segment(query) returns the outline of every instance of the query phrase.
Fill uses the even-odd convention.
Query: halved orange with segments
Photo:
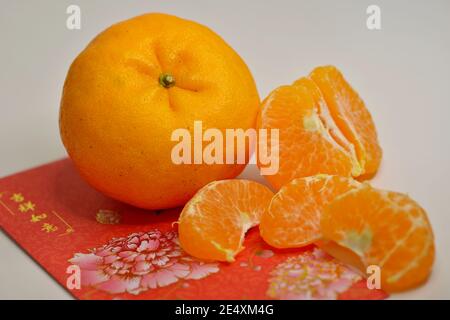
[[[273,195],[272,191],[263,185],[252,181],[235,179],[211,182],[197,192],[194,196],[185,206],[178,220],[179,239],[182,247],[188,254],[201,259],[233,262],[236,254],[245,249],[242,245],[246,231],[259,224],[261,215],[267,207]]]
[[[324,208],[338,196],[361,185],[360,183],[349,177],[334,176],[321,174],[321,175],[295,179],[280,189],[275,195],[270,203],[267,211],[261,216],[260,233],[263,239],[269,244],[275,247],[280,248],[302,247],[321,239],[320,222],[320,218]]]
[[[371,265],[378,266],[381,272],[381,289],[388,292],[402,291],[416,286],[425,281],[430,274],[434,259],[435,252],[433,232],[425,211],[413,200],[406,195],[395,192],[378,190],[367,184],[363,184],[358,188],[354,189],[336,198],[323,212],[320,226],[323,237],[325,241],[318,244],[328,253],[361,269],[366,272],[365,268]]]
[[[268,148],[279,148],[279,170],[277,174],[266,176],[267,180],[277,189],[295,178],[315,175],[320,173],[355,177],[365,177],[374,175],[378,168],[381,160],[382,152],[378,142],[376,130],[372,118],[363,101],[347,82],[339,71],[333,66],[315,68],[309,76],[298,80],[289,86],[282,86],[276,89],[263,101],[262,108],[258,121],[259,128],[266,129],[279,129],[279,145],[273,146],[269,140]],[[257,164],[262,167],[261,160]]]

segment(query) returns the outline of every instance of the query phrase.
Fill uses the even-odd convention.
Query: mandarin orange
[[[172,141],[172,133],[177,129],[187,129],[193,137],[193,121],[202,121],[203,128],[216,128],[224,133],[226,129],[247,129],[256,127],[256,117],[259,110],[259,98],[253,77],[243,60],[225,41],[208,28],[197,23],[166,14],[146,14],[115,24],[98,35],[79,55],[72,64],[65,82],[60,111],[60,129],[62,140],[70,156],[81,175],[95,188],[114,198],[142,208],[159,209],[184,205],[196,191],[211,181],[236,177],[243,169],[246,164],[174,164],[171,158],[172,149],[178,142]]]

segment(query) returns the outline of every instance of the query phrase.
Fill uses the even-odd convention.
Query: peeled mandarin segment
[[[261,217],[261,222],[259,227],[262,238],[269,244],[278,248],[288,248],[305,246],[314,242],[321,238],[320,224],[320,217],[324,207],[332,201],[339,195],[359,186],[361,184],[351,178],[327,175],[317,175],[315,176],[296,179],[281,188],[273,198],[268,209]]]
[[[262,111],[259,116],[258,126],[263,129],[279,129],[279,151],[280,165],[278,173],[266,176],[267,180],[277,189],[294,179],[319,174],[318,173],[346,176],[358,177],[369,174],[374,174],[379,165],[381,157],[381,150],[378,144],[375,128],[371,117],[364,104],[335,67],[322,67],[314,70],[310,77],[297,80],[293,85],[280,87],[273,91],[262,103]]]
[[[347,139],[353,143],[361,168],[361,174],[369,176],[374,174],[378,170],[382,155],[382,151],[379,145],[375,126],[371,116],[363,101],[346,80],[337,68],[333,66],[325,66],[314,69],[309,76],[316,84],[322,93],[331,114],[338,128]]]
[[[263,101],[262,110],[258,122],[260,128],[267,129],[279,129],[279,153],[280,165],[277,174],[265,176],[274,188],[279,189],[285,184],[296,178],[315,175],[319,173],[332,174],[347,176],[351,176],[353,163],[350,153],[343,148],[332,138],[320,117],[319,105],[323,105],[324,101],[312,80],[304,78],[292,86],[283,86],[275,90]]]
[[[259,224],[261,215],[267,207],[274,193],[266,187],[256,182],[245,180],[223,180],[213,182],[200,189],[196,194],[185,206],[180,216],[178,225],[180,243],[183,249],[193,256],[201,259],[233,262],[236,254],[244,249],[242,245],[245,234],[249,229]]]
[[[360,188],[354,189],[340,196],[327,207],[321,218],[321,230],[324,239],[349,250],[361,259],[359,264],[366,268],[371,265],[377,265],[381,271],[381,289],[390,292],[400,291],[415,287],[427,279],[431,271],[435,254],[433,233],[425,211],[414,201],[406,195],[394,192],[377,190],[365,184]],[[340,258],[349,261],[351,260],[341,256]],[[322,248],[327,250],[326,246]]]
[[[338,149],[346,155],[347,160],[351,162],[351,169],[350,176],[356,176],[360,175],[363,169],[359,162],[353,142],[342,132],[339,126],[340,115],[329,108],[329,107],[320,89],[312,79],[308,78],[302,78],[293,83],[294,86],[303,86],[311,93],[317,106],[317,110],[314,121],[321,123],[321,129],[323,137],[335,148]]]

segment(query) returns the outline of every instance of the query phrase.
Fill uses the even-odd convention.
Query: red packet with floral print
[[[361,275],[314,247],[291,250],[277,250],[265,244],[259,236],[257,228],[249,231],[244,244],[245,250],[238,255],[234,263],[201,262],[182,251],[178,241],[176,223],[180,209],[160,211],[149,211],[135,208],[108,198],[91,188],[80,178],[69,160],[62,160],[5,178],[0,180],[0,225],[25,251],[75,297],[81,299],[382,299],[388,297],[383,291],[367,289]],[[73,276],[80,275],[79,282]]]

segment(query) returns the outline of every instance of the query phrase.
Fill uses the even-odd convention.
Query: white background
[[[10,1],[0,0],[0,177],[65,156],[58,132],[58,112],[60,95],[65,75],[72,60],[96,34],[113,23],[146,12],[166,12],[197,21],[210,27],[223,37],[246,61],[256,80],[262,98],[278,85],[290,83],[319,65],[333,64],[339,67],[350,82],[365,100],[375,120],[384,154],[381,170],[373,182],[375,186],[406,192],[427,210],[436,235],[437,257],[432,277],[424,287],[392,297],[397,298],[450,298],[450,125],[450,1],[360,1],[283,1],[279,0],[263,1],[185,1],[181,0],[143,1],[61,1]],[[0,298],[71,298],[68,294],[4,234],[0,232]],[[382,31],[369,31],[366,27],[366,7],[371,4],[380,5],[382,12]],[[80,5],[82,13],[82,29],[73,31],[66,29],[66,7],[71,4]]]

